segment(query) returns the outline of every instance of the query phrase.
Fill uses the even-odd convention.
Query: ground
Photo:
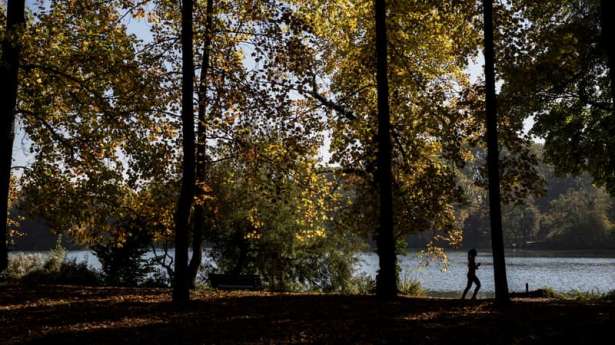
[[[498,310],[490,299],[473,302],[445,299],[401,297],[392,302],[382,303],[370,296],[356,296],[251,292],[225,292],[205,291],[194,293],[192,302],[188,308],[178,312],[170,302],[169,290],[160,289],[53,286],[23,287],[11,285],[0,287],[0,344],[114,344],[302,344],[590,344],[613,344],[615,320],[615,304],[611,302],[580,302],[543,299],[515,300],[506,309]]]

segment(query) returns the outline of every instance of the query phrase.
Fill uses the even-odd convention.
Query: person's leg
[[[479,279],[478,279],[475,275],[473,280],[476,286],[472,297],[473,300],[476,299],[477,294],[480,288],[481,288],[481,284]]]
[[[472,280],[468,277],[467,285],[465,289],[461,298],[462,300],[465,299],[467,293],[471,287],[472,283]]]

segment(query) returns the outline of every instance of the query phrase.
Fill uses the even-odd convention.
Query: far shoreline
[[[615,249],[538,249],[516,248],[505,248],[505,253],[507,257],[569,257],[608,258],[615,258]],[[47,249],[29,249],[9,250],[9,255],[28,254],[45,254],[54,248]],[[424,248],[409,248],[396,256],[400,257],[414,257]],[[491,252],[490,248],[483,248],[477,247],[480,257],[486,257],[491,256]],[[71,248],[66,250],[67,253],[76,253],[87,252],[92,253],[92,250],[85,248]],[[454,253],[465,252],[471,248],[452,248],[444,250],[447,253]],[[357,255],[377,255],[375,251],[361,251]],[[156,248],[157,251],[163,252],[163,248]],[[173,253],[173,248],[168,248],[169,253]],[[211,248],[205,248],[206,251]]]

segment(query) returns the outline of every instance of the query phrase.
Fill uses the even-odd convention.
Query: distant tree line
[[[545,163],[539,163],[540,176],[545,180],[544,192],[524,199],[504,204],[502,216],[504,237],[507,247],[531,249],[615,249],[615,199],[607,193],[605,189],[592,183],[592,178],[586,174],[579,175],[556,175],[553,166]],[[485,195],[479,194],[469,205],[458,208],[465,218],[463,227],[464,237],[463,245],[467,247],[481,247],[488,248],[489,240],[489,226],[486,211]],[[542,145],[536,145],[537,149],[542,150]]]

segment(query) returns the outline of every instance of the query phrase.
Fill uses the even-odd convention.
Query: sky
[[[17,174],[21,174],[18,167],[29,166],[33,161],[33,157],[30,151],[31,144],[24,131],[20,129],[19,123],[17,123],[15,140],[13,150],[13,166],[16,167]],[[146,20],[142,19],[136,19],[127,15],[123,22],[126,26],[129,33],[135,34],[137,37],[145,42],[151,41],[152,35],[150,31],[150,27]],[[483,58],[481,53],[475,61],[469,65],[468,70],[470,77],[473,82],[483,77]],[[330,138],[325,134],[325,141],[320,151],[321,158],[326,162],[330,156],[328,149]],[[526,134],[530,130],[534,123],[533,119],[530,118],[524,121],[524,130]],[[41,0],[26,0],[26,6],[31,9],[37,8],[36,4]],[[6,0],[2,0],[2,4],[6,4]]]

